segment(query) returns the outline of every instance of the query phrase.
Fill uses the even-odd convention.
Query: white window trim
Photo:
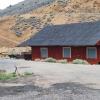
[[[63,47],[63,58],[71,58],[71,47]],[[64,50],[65,48],[70,49],[70,57],[64,57]]]
[[[46,48],[42,47],[41,49],[40,47],[40,55],[42,50],[42,49],[46,49],[47,51],[47,57],[42,57],[42,54],[41,57],[44,58],[48,58],[48,48]]]
[[[86,58],[89,59],[97,59],[97,49],[96,47],[87,47],[86,50]],[[94,58],[92,58],[88,57],[88,49],[91,49],[92,48],[96,50],[96,57]]]

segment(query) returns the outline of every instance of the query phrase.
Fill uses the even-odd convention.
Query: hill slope
[[[22,8],[20,9],[27,9],[27,7],[28,6],[31,10],[26,10],[28,11],[24,13],[23,11],[18,13],[16,13],[16,10],[13,10],[10,14],[5,13],[4,15],[10,15],[8,16],[6,18],[6,16],[0,19],[0,39],[4,42],[0,42],[0,46],[14,46],[23,41],[27,39],[34,34],[40,30],[44,27],[51,24],[59,24],[74,23],[78,22],[93,21],[100,20],[100,1],[98,0],[53,0],[49,0],[50,2],[51,3],[47,4],[48,0],[46,0],[45,4],[43,3],[43,5],[36,8],[31,8],[31,5],[27,3],[30,3],[28,2],[34,1],[34,2],[38,0],[26,0],[25,3],[27,6],[21,6]],[[16,8],[18,5],[23,4],[22,2],[14,6],[12,6]],[[7,8],[6,11],[9,9],[11,8]],[[20,15],[18,14],[21,13]],[[37,2],[39,3],[41,2]],[[42,2],[41,0],[40,1]],[[30,8],[29,6],[30,5]],[[13,12],[15,13],[12,13]]]
[[[48,4],[54,1],[52,0],[25,0],[13,6],[11,5],[5,9],[0,12],[0,16],[5,16],[17,14],[28,13],[29,11],[33,11],[32,10],[40,7]]]

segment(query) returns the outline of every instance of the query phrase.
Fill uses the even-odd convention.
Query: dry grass
[[[5,17],[0,19],[0,47],[4,46],[13,47],[17,45],[19,43],[27,39],[40,30],[35,27],[30,26],[24,30],[22,35],[21,36],[21,37],[16,36],[14,31],[11,30],[11,29],[13,26],[18,27],[14,25],[16,24],[16,20],[20,20],[20,17],[24,18],[26,20],[32,17],[36,17],[36,18],[40,19],[41,23],[41,27],[43,28],[45,26],[49,24],[64,24],[69,23],[80,22],[91,21],[100,20],[100,1],[98,0],[71,0],[67,3],[61,3],[55,2],[49,5],[41,7],[26,14],[23,14],[19,16],[21,17],[11,16]],[[19,25],[19,27],[24,27],[21,22]]]

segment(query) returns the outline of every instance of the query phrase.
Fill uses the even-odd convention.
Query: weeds
[[[0,80],[7,80],[12,79],[16,79],[17,75],[14,73],[0,73]]]
[[[28,72],[24,72],[24,76],[29,76],[33,74],[34,73]]]
[[[12,80],[16,79],[17,77],[21,77],[30,76],[34,73],[28,72],[23,73],[25,74],[18,75],[14,72],[15,73],[0,73],[0,79],[1,81]]]

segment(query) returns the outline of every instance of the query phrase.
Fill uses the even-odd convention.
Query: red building
[[[75,59],[80,59],[87,60],[89,63],[94,64],[100,63],[100,21],[96,22],[92,22],[78,23],[71,24],[59,25],[54,25],[48,26],[43,29],[34,36],[32,37],[28,40],[22,43],[21,46],[27,45],[32,47],[32,59],[34,60],[38,58],[42,59],[46,58],[51,57],[58,59],[66,59],[70,61],[74,60]]]

